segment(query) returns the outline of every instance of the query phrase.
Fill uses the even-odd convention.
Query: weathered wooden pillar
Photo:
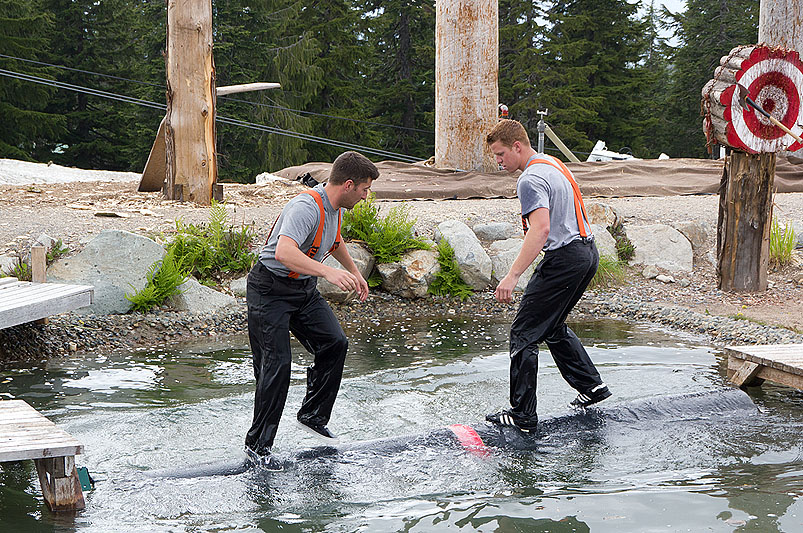
[[[35,459],[35,464],[46,504],[51,511],[74,511],[86,508],[80,481],[75,464],[74,456],[64,456],[56,457]]]
[[[717,233],[718,281],[719,289],[726,291],[762,291],[767,289],[767,278],[769,251],[769,238],[772,216],[772,189],[774,180],[776,153],[748,154],[734,149],[726,161],[721,187]]]
[[[435,166],[469,170],[480,169],[487,171],[498,170],[495,160],[485,145],[484,138],[497,121],[498,89],[498,5],[497,1],[477,0],[438,0],[436,6],[435,124]]]
[[[213,55],[211,0],[168,0],[167,49],[166,60],[167,82],[167,109],[165,121],[165,137],[166,167],[164,193],[167,198],[209,205],[212,199],[217,177],[215,145],[215,73]]]
[[[771,46],[780,46],[787,49],[795,50],[799,53],[803,52],[803,0],[760,0],[758,43],[765,43]]]

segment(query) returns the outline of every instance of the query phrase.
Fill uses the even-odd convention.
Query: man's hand
[[[350,291],[356,291],[362,298],[362,290],[361,283],[366,286],[364,287],[365,297],[367,297],[367,283],[363,280],[358,280],[356,276],[349,272],[338,268],[330,267],[326,270],[325,279],[342,290],[347,292]]]
[[[366,281],[361,274],[356,276],[358,283],[357,293],[360,301],[363,302],[367,299],[369,292],[369,287]]]
[[[501,280],[495,291],[495,298],[501,303],[512,303],[512,294],[518,282],[519,277],[509,273],[506,277]]]

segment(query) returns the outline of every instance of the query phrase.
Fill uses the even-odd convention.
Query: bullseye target
[[[747,89],[749,97],[760,107],[799,136],[803,133],[803,66],[797,52],[758,46],[741,64],[741,68],[735,75],[736,81]],[[724,117],[727,122],[726,131],[728,145],[752,153],[776,152],[782,150],[797,150],[803,148],[801,144],[758,111],[750,107],[742,109],[738,87],[734,84],[721,93],[720,103],[726,106]]]

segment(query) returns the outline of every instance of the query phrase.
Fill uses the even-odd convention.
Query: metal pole
[[[540,119],[537,125],[538,136],[537,149],[538,153],[544,153],[544,136],[546,128],[546,124],[544,118],[548,113],[548,108],[543,111],[536,112],[540,115]]]

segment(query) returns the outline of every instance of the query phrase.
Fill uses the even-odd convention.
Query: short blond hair
[[[518,121],[507,119],[503,119],[497,123],[486,137],[486,144],[489,146],[496,142],[500,142],[508,148],[513,146],[514,142],[518,141],[523,145],[530,147],[530,141],[526,131],[522,125]]]

